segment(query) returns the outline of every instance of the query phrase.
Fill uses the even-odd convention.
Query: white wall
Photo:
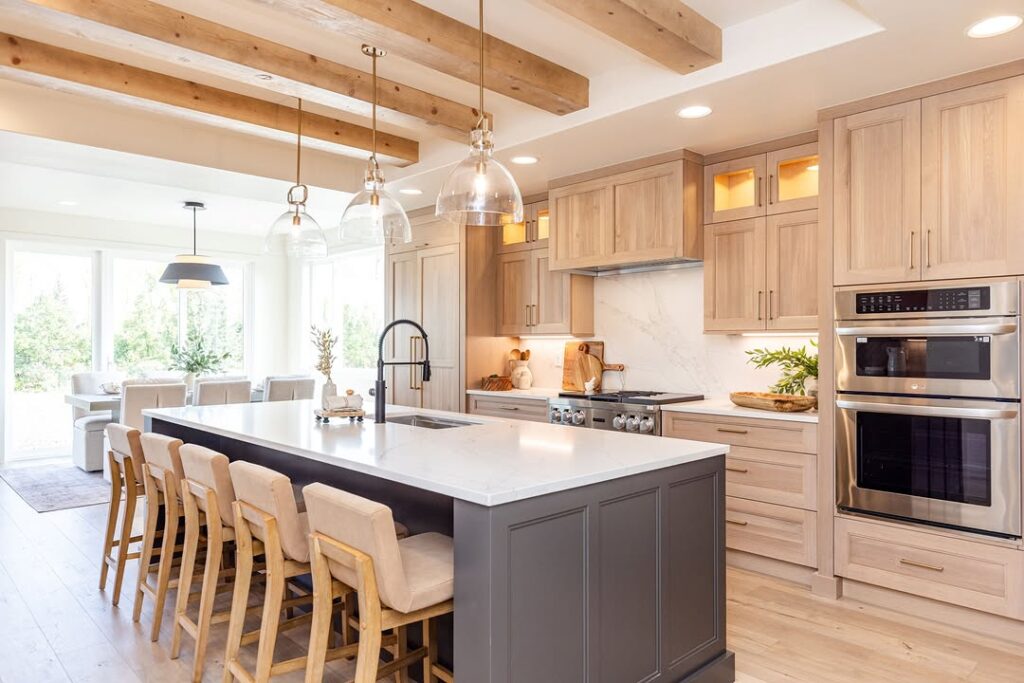
[[[800,346],[807,344],[807,335],[791,337],[723,335],[706,335],[702,333],[703,305],[703,267],[601,277],[595,283],[595,339],[605,341],[605,362],[626,364],[625,383],[627,388],[702,393],[709,397],[726,397],[730,391],[766,391],[779,375],[775,369],[757,370],[747,363],[746,350],[759,347]],[[530,348],[536,386],[559,387],[562,375],[561,360],[566,338],[558,339],[524,338],[520,348]],[[618,373],[605,373],[605,389],[620,388]]]

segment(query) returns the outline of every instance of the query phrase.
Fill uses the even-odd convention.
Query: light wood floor
[[[147,635],[152,614],[145,610],[141,626],[130,621],[135,564],[130,562],[120,609],[111,607],[109,596],[97,590],[102,525],[105,520],[105,505],[38,514],[0,479],[0,680],[5,683],[187,681],[191,663],[191,643],[186,637],[181,660],[169,660],[170,618],[166,616],[160,642],[151,644]],[[799,586],[732,569],[728,576],[728,645],[737,655],[738,683],[836,683],[857,682],[942,683],[946,681],[969,681],[973,683],[1021,683],[1024,679],[1024,645],[993,640],[850,601],[817,599]],[[221,681],[224,626],[214,628],[204,680]],[[300,652],[306,634],[299,628],[279,645],[281,657]],[[348,681],[353,671],[349,662],[331,663],[326,680]],[[273,680],[302,681],[301,672]]]

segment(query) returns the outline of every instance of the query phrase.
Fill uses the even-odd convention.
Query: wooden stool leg
[[[115,565],[115,572],[112,602],[113,606],[118,606],[120,598],[129,549],[131,544],[132,531],[138,497],[135,488],[133,477],[127,477],[126,495],[121,520],[122,525]]]
[[[193,683],[199,683],[202,678],[205,657],[212,620],[213,611],[219,577],[219,571],[224,544],[221,533],[221,529],[219,521],[208,527],[207,554],[197,624],[197,634],[194,651],[193,676]]]
[[[236,569],[231,611],[225,654],[223,683],[231,683],[234,677],[231,671],[232,664],[237,660],[242,638],[252,576],[253,559],[252,540],[250,533],[243,523],[236,523]]]
[[[427,655],[423,661],[423,683],[433,683],[437,679],[433,674],[432,665],[436,663],[437,637],[435,622],[430,619],[422,621],[423,644],[427,649]]]
[[[269,680],[277,638],[285,589],[284,562],[279,545],[269,540],[265,545],[267,565],[264,603],[254,680],[258,683],[265,683]]]
[[[319,552],[319,548],[314,540],[314,551],[311,558],[311,564],[313,583],[313,613],[305,679],[305,683],[321,683],[323,677],[331,628],[333,595],[331,575],[326,557]],[[343,618],[348,618],[343,611]]]
[[[397,643],[394,649],[396,659],[400,659],[408,653],[408,634],[406,626],[402,626],[395,629],[397,637]],[[409,678],[407,668],[401,668],[395,672],[395,679],[396,683],[409,683]]]
[[[142,550],[139,559],[139,568],[134,599],[133,621],[137,623],[140,619],[144,596],[142,585],[147,580],[153,555],[159,512],[158,493],[154,490],[147,495],[144,533]]]
[[[367,560],[357,572],[360,576],[358,588],[359,622],[360,626],[355,678],[352,683],[376,683],[380,660],[380,653],[382,637],[382,617],[378,592],[373,577],[372,564]]]
[[[176,496],[173,492],[165,496],[165,521],[157,579],[157,585],[154,603],[154,615],[151,630],[151,641],[155,643],[158,639],[163,617],[163,613],[169,588],[170,577],[172,572],[179,520],[179,511]]]
[[[181,636],[182,632],[181,619],[186,615],[188,599],[191,589],[199,543],[200,531],[200,524],[198,511],[194,503],[185,502],[185,531],[183,552],[175,604],[174,617],[172,621],[172,641],[170,653],[170,659],[176,659],[180,656]]]
[[[109,568],[108,560],[111,556],[116,532],[117,518],[120,507],[121,481],[120,470],[112,454],[108,450],[107,459],[111,477],[111,494],[106,528],[104,536],[103,555],[101,563],[101,570],[99,582],[99,589],[104,591]],[[124,549],[119,547],[119,552],[124,552]]]

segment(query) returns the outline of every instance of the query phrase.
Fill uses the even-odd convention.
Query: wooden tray
[[[802,412],[816,407],[817,401],[815,397],[783,394],[756,392],[731,392],[730,399],[734,404],[742,407],[779,412]]]
[[[358,421],[363,422],[366,413],[361,409],[340,409],[328,410],[319,408],[314,410],[315,418],[317,422],[329,423],[331,418],[348,418],[350,422]]]
[[[481,381],[481,389],[487,391],[509,391],[513,389],[513,385],[509,376],[500,376],[498,377],[484,377]]]

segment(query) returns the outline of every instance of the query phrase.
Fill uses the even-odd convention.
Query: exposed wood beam
[[[110,92],[191,111],[214,117],[236,121],[262,128],[291,133],[296,129],[298,111],[294,108],[173,77],[0,32],[0,68]],[[307,112],[303,116],[303,133],[310,138],[330,143],[335,150],[351,155],[365,155],[371,148],[371,130],[363,126]],[[419,154],[417,141],[385,133],[378,133],[377,140],[380,160],[398,165],[407,165],[418,161]]]
[[[195,52],[189,58],[190,65],[205,71],[289,94],[363,116],[369,116],[373,93],[371,75],[367,72],[267,40],[146,0],[22,0],[24,14],[34,12],[47,28],[133,51],[143,50],[147,55],[170,61],[181,61],[183,48]],[[382,108],[450,129],[461,137],[475,126],[480,117],[477,109],[385,78],[379,78],[379,103]],[[382,120],[401,120],[382,111]],[[262,73],[276,77],[271,81],[259,80]],[[54,10],[67,16],[65,21],[62,17],[46,10]],[[139,36],[150,39],[140,46]],[[45,9],[33,10],[32,5]]]
[[[451,76],[473,83],[478,81],[479,41],[477,28],[457,21],[448,16],[410,0],[262,0],[328,28],[386,48],[392,53]],[[486,38],[485,81],[488,89],[559,115],[567,114],[587,107],[589,103],[589,82],[586,77],[488,34]]]
[[[578,19],[629,47],[682,74],[687,74],[720,62],[722,54],[722,37],[720,28],[678,0],[543,0],[549,4]]]

